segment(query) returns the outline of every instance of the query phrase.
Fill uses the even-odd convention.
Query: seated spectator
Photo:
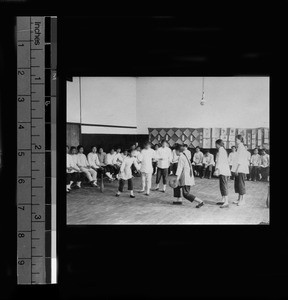
[[[103,166],[102,167],[97,153],[97,149],[96,146],[92,146],[91,148],[91,152],[88,154],[87,158],[88,162],[92,169],[96,171],[97,174],[104,174],[105,172],[105,170]]]
[[[196,148],[196,152],[194,153],[192,165],[194,165],[194,168],[195,176],[197,176],[201,178],[203,178],[203,154],[200,150],[200,148],[198,145]]]
[[[260,180],[259,175],[259,170],[261,162],[261,158],[259,154],[258,155],[258,150],[259,149],[255,148],[252,156],[251,157],[250,163],[251,165],[251,179],[252,181],[256,181]]]
[[[213,166],[215,166],[214,158],[213,154],[211,154],[209,150],[207,150],[203,158],[203,171],[202,176],[205,178],[211,179],[212,176]]]
[[[269,154],[266,153],[265,149],[262,149],[261,156],[261,160],[259,172],[261,176],[261,181],[268,181],[269,177],[269,170],[270,162],[270,158]]]
[[[113,148],[109,151],[111,152],[107,154],[105,160],[105,165],[106,175],[111,179],[113,179],[113,173],[115,176],[117,171],[116,168],[114,166],[114,158],[116,154],[114,149]]]
[[[70,157],[68,159],[70,160],[69,165],[70,168],[73,168],[70,170],[74,170],[75,175],[74,175],[75,177],[73,181],[75,182],[76,180],[76,184],[75,188],[78,189],[82,188],[81,187],[81,182],[83,179],[84,175],[81,171],[77,164],[78,158],[77,154],[77,150],[76,147],[72,146],[70,149],[70,153],[71,153]]]
[[[99,148],[98,157],[99,161],[101,166],[104,167],[105,165],[106,154],[103,149],[104,148]]]
[[[115,169],[114,175],[115,174],[117,178],[117,176],[120,170],[120,168],[123,162],[123,157],[121,153],[121,148],[117,148],[116,153],[113,159],[113,165]]]
[[[66,192],[70,192],[71,188],[72,190],[71,185],[75,182],[81,182],[78,176],[81,174],[79,173],[78,172],[79,168],[74,168],[74,164],[71,156],[69,153],[69,146],[66,146]]]
[[[88,162],[86,155],[82,152],[84,152],[84,149],[82,145],[79,145],[77,148],[78,152],[77,157],[77,165],[81,171],[82,172],[84,173],[89,181],[89,184],[92,186],[97,186],[97,175],[96,171],[92,169]]]

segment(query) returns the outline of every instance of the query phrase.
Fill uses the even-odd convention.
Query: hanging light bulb
[[[200,103],[202,106],[204,105],[206,101],[205,102],[204,95],[204,78],[203,76],[202,83],[202,97]]]

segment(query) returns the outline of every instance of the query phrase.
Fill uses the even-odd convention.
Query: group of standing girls
[[[238,195],[238,199],[232,202],[239,206],[245,204],[244,194],[246,194],[245,183],[245,176],[249,173],[249,169],[247,163],[247,152],[243,143],[244,140],[242,135],[236,135],[236,143],[237,151],[236,151],[231,170],[230,169],[227,153],[224,147],[224,142],[220,139],[216,140],[216,145],[218,152],[216,158],[215,176],[219,176],[220,190],[222,197],[222,201],[216,203],[221,206],[219,208],[225,208],[229,207],[228,194],[228,179],[231,175],[231,171],[234,175],[234,187],[235,191]]]

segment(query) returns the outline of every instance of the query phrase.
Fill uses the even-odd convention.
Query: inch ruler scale
[[[17,18],[17,270],[18,284],[37,284],[56,283],[56,112],[57,90],[57,17],[30,17],[26,16]]]

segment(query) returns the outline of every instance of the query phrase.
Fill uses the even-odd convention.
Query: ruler
[[[56,112],[57,90],[57,17],[24,17],[17,17],[17,268],[18,284],[37,284],[56,283]]]

